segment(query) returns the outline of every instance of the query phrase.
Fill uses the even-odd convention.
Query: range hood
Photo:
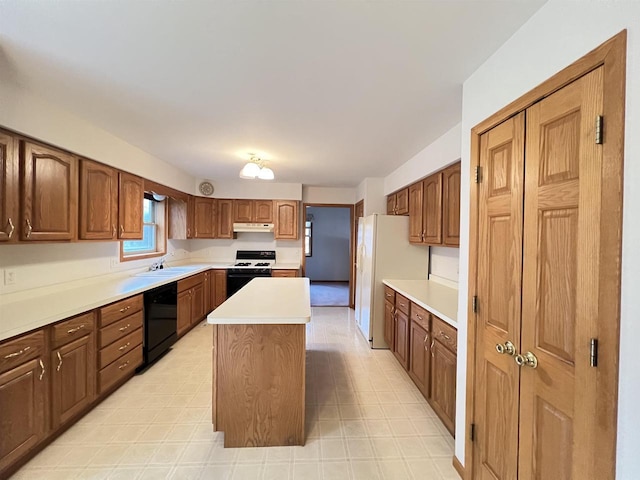
[[[233,223],[233,232],[274,232],[274,224],[266,223]]]

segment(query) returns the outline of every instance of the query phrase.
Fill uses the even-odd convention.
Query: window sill
[[[135,254],[123,255],[122,250],[120,253],[120,262],[124,262],[138,260],[160,257],[166,254],[166,252],[154,252],[139,254]]]

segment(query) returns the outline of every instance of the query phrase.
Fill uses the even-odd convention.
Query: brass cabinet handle
[[[59,372],[63,364],[63,361],[60,353],[58,350],[57,355],[59,361],[59,365],[58,363],[56,370],[57,371]]]
[[[126,326],[119,328],[119,331],[123,332],[129,328],[130,328],[130,324],[127,324]]]
[[[26,347],[22,349],[17,352],[12,353],[4,356],[4,359],[7,359],[19,356],[25,353],[32,348],[29,346]]]
[[[451,337],[447,335],[443,332],[441,332],[443,331],[439,332],[439,335],[443,338],[448,341],[451,341]]]
[[[130,362],[128,359],[124,364],[120,365],[118,368],[121,370],[128,366]]]
[[[71,334],[75,333],[80,330],[84,328],[86,326],[83,324],[75,328],[70,329],[66,332],[69,334]]]
[[[126,344],[118,348],[120,349],[117,350],[122,351],[129,347],[130,346],[130,342],[127,342]]]
[[[388,294],[385,295],[389,298],[393,296],[393,294],[386,293]]]
[[[496,351],[500,354],[506,354],[512,356],[516,355],[516,349],[513,343],[509,341],[507,341],[503,344],[496,344]]]
[[[39,364],[41,368],[41,372],[39,376],[39,380],[42,381],[43,378],[45,373],[45,367],[43,362],[42,359],[39,359]]]
[[[28,217],[26,220],[27,229],[26,232],[26,238],[30,238],[32,231],[32,225]]]
[[[431,346],[430,344],[431,355],[432,357],[436,356],[434,354],[434,349],[435,339],[432,339]]]
[[[406,306],[404,303],[400,303],[401,308],[402,307],[406,307]]]
[[[12,221],[11,217],[9,217],[8,220],[8,230],[7,235],[9,239],[13,237],[12,236],[15,230],[15,226]]]
[[[423,317],[418,314],[416,314],[417,319],[422,320],[423,320]]]
[[[523,355],[520,354],[515,356],[514,359],[517,365],[520,367],[526,366],[535,369],[538,365],[538,359],[532,352],[528,352]]]
[[[127,306],[125,307],[124,307],[119,310],[120,312],[121,313],[122,313],[129,310],[131,307],[132,306]]]
[[[428,352],[429,348],[427,344],[429,339],[429,334],[426,334],[425,337],[423,344],[426,351],[427,350]]]
[[[123,225],[120,225],[120,236],[122,236],[124,232],[124,228]]]
[[[187,228],[187,237],[190,237],[191,236],[191,232],[190,228]]]
[[[116,237],[116,234],[117,232],[115,224],[112,224],[112,237]]]

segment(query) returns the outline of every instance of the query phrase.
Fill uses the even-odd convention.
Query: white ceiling
[[[462,82],[545,2],[541,0],[411,1],[268,1],[264,0],[222,1],[119,0],[103,1],[24,1],[4,0],[0,2],[0,81],[14,81],[140,148],[199,177],[217,180],[236,179],[243,162],[239,154],[253,151],[268,153],[277,181],[326,186],[356,186],[363,178],[387,175],[460,121]]]

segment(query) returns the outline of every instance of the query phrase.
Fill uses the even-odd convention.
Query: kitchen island
[[[212,420],[215,431],[224,431],[224,447],[246,447],[304,445],[305,405],[305,330],[311,316],[308,278],[255,278],[206,317],[213,326],[213,385]]]

